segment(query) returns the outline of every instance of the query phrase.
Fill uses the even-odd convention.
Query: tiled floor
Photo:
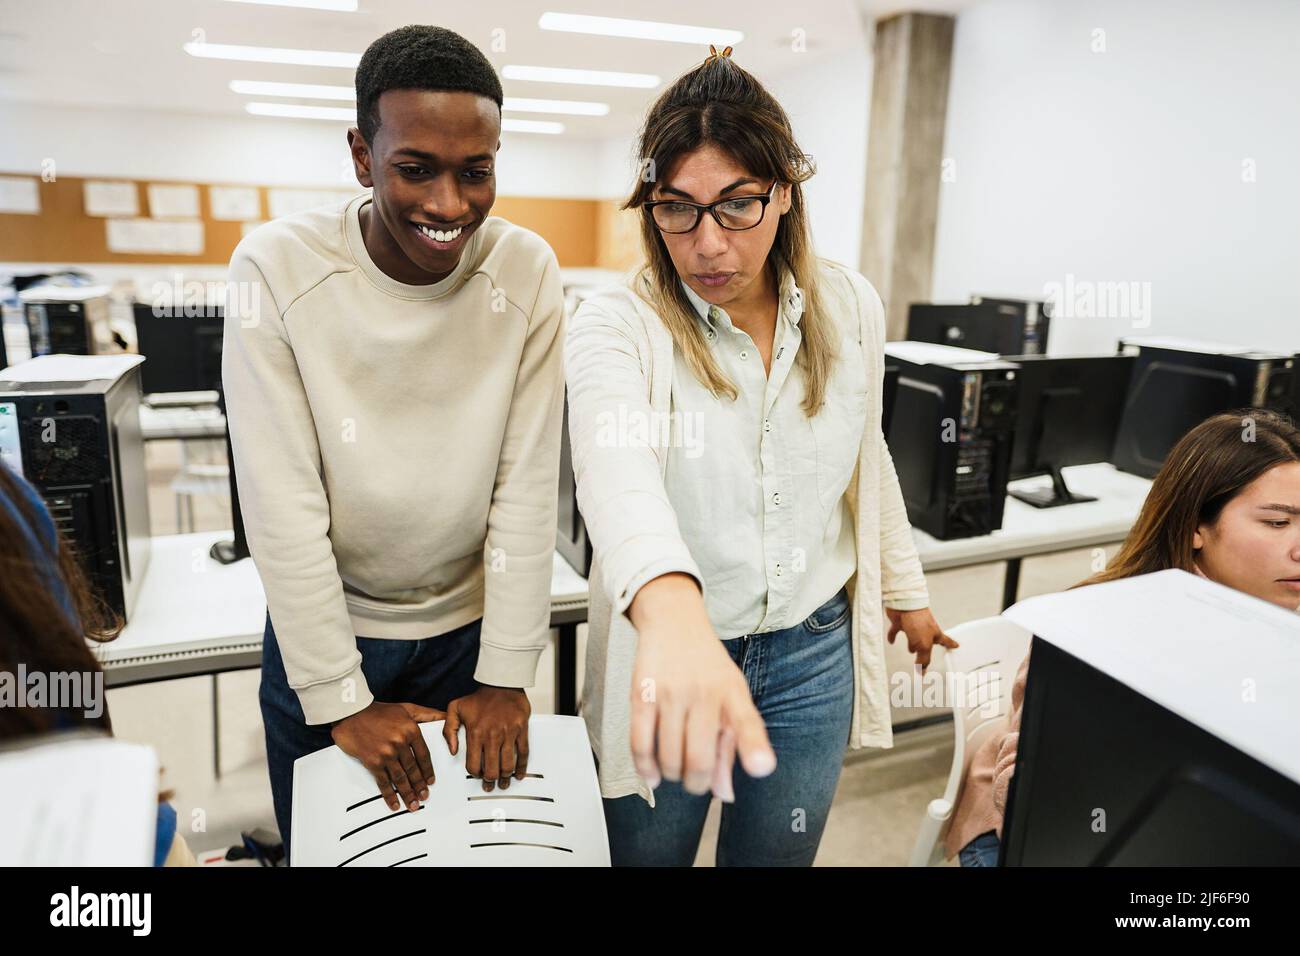
[[[212,740],[212,678],[198,677],[112,690],[107,697],[117,736],[155,746],[165,769],[165,784],[173,789],[184,835],[195,852],[239,842],[240,832],[256,827],[274,827],[257,695],[257,671],[224,674],[215,682],[219,697],[221,778],[214,776]],[[817,860],[818,865],[902,865],[908,860],[926,802],[942,792],[951,759],[951,732],[947,724],[897,734],[893,750],[854,753],[847,759]],[[999,564],[937,573],[929,576],[935,614],[945,627],[998,613],[1003,572]],[[177,532],[175,500],[169,488],[180,462],[178,442],[155,442],[147,446],[154,534]],[[1084,550],[1025,561],[1022,575],[1021,597],[1063,588],[1088,575],[1095,555]],[[229,526],[228,501],[212,495],[194,500],[195,530],[215,530]],[[552,710],[553,654],[546,652],[540,664],[537,689],[529,694],[536,712]],[[696,865],[712,864],[719,813],[715,802]],[[201,454],[221,454],[220,448],[194,451],[191,461]]]

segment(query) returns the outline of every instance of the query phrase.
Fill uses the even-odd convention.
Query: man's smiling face
[[[492,99],[473,93],[392,88],[378,98],[380,124],[370,145],[354,129],[348,134],[358,181],[373,189],[372,220],[363,224],[368,250],[383,271],[397,279],[414,285],[436,282],[454,270],[471,234],[489,214],[495,199],[495,157],[499,147],[500,111]]]

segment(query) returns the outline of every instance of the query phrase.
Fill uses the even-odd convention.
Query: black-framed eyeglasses
[[[678,200],[656,200],[643,203],[643,207],[657,227],[664,233],[681,234],[692,232],[698,225],[706,210],[724,230],[742,231],[754,228],[761,223],[779,180],[775,180],[765,195],[736,196],[706,204],[702,204]]]

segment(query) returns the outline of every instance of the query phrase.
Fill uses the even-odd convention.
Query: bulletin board
[[[60,175],[54,182],[38,180],[40,207],[39,214],[0,214],[0,261],[15,262],[193,264],[225,265],[244,233],[244,223],[211,218],[210,184],[186,183],[199,189],[199,218],[204,226],[204,242],[201,254],[126,253],[108,250],[106,218],[85,213],[84,186],[87,179],[132,183],[136,191],[140,218],[149,218],[148,183],[165,184],[163,180],[132,181],[114,177],[76,177]],[[491,212],[538,233],[551,244],[562,267],[592,267],[598,265],[601,210],[602,201],[589,199],[500,196]],[[291,188],[256,186],[263,221],[269,217],[268,188]],[[32,176],[28,173],[5,172],[0,176]]]

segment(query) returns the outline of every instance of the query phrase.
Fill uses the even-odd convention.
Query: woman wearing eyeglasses
[[[889,747],[892,737],[883,641],[903,632],[922,666],[936,643],[953,646],[933,618],[894,470],[881,430],[883,308],[862,276],[814,256],[800,184],[812,174],[783,110],[755,79],[731,61],[728,49],[679,79],[653,104],[639,139],[644,173],[624,207],[641,210],[645,265],[626,288],[609,289],[584,301],[571,321],[566,346],[571,441],[578,497],[594,550],[583,710],[598,764],[614,864],[691,865],[713,795],[724,801],[717,860],[720,865],[809,865],[815,857],[847,745]]]

